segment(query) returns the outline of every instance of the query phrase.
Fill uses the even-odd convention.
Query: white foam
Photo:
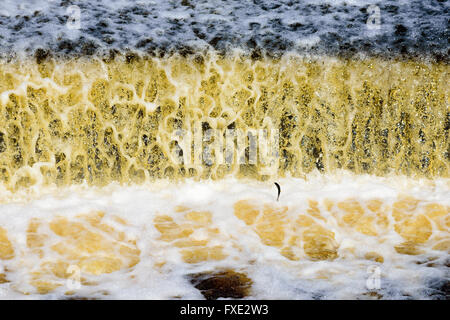
[[[26,229],[31,218],[40,218],[48,222],[58,215],[72,218],[80,213],[98,210],[106,212],[105,220],[110,224],[125,231],[129,239],[137,239],[137,246],[141,251],[140,262],[130,270],[123,270],[97,277],[98,285],[81,288],[75,296],[102,298],[101,292],[108,292],[108,298],[135,299],[166,299],[178,296],[184,299],[196,299],[202,296],[189,282],[186,275],[193,272],[226,268],[245,271],[254,282],[250,298],[291,299],[307,299],[320,298],[344,299],[365,298],[368,267],[374,264],[381,269],[381,289],[377,291],[385,298],[404,298],[409,295],[415,298],[428,298],[424,292],[428,279],[443,278],[446,270],[440,267],[430,268],[415,263],[419,260],[435,255],[441,261],[449,256],[446,252],[439,252],[429,249],[424,255],[414,256],[398,254],[392,247],[403,240],[393,231],[379,238],[346,231],[337,227],[333,227],[339,247],[339,258],[333,261],[313,261],[306,259],[291,261],[282,256],[277,248],[263,245],[256,234],[233,214],[233,204],[240,199],[253,199],[262,203],[276,203],[276,189],[272,182],[241,182],[232,178],[218,182],[209,181],[201,182],[187,181],[177,184],[166,181],[147,185],[126,187],[113,184],[103,189],[80,187],[57,189],[46,195],[36,193],[26,200],[15,197],[0,205],[0,226],[6,227],[10,239],[14,244],[16,252],[26,251]],[[433,182],[413,180],[406,178],[384,178],[343,174],[334,177],[318,176],[306,180],[289,178],[280,180],[281,190],[280,203],[289,207],[288,214],[298,214],[306,211],[308,199],[322,200],[327,199],[342,200],[351,197],[363,200],[378,198],[389,204],[395,200],[399,194],[408,194],[426,202],[431,201],[450,206],[449,180],[439,179]],[[213,215],[213,226],[219,228],[221,236],[209,243],[221,245],[228,256],[225,260],[190,264],[183,262],[177,249],[159,239],[159,232],[152,226],[156,214],[167,214],[172,215],[177,204],[201,211],[209,210]],[[26,287],[27,273],[35,261],[31,258],[19,255],[12,260],[2,261],[0,265],[9,269],[8,278],[22,289]],[[369,248],[384,255],[384,263],[380,264],[357,257]],[[0,298],[23,298],[10,283],[0,284]],[[33,294],[26,298],[59,298],[68,290],[64,287],[55,290],[52,294],[41,296]],[[109,218],[114,214],[128,221],[128,227],[118,226]],[[162,259],[167,262],[161,271],[157,271],[154,264]],[[194,237],[201,240],[205,235],[199,231]],[[333,226],[332,217],[326,217],[328,226]],[[232,244],[239,244],[240,251]],[[356,254],[350,254],[351,250],[356,250]],[[320,275],[325,275],[327,279],[321,279]]]

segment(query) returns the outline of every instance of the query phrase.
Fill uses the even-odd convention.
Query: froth
[[[444,281],[450,240],[448,234],[450,205],[447,186],[437,179],[435,183],[345,175],[312,180],[286,179],[279,180],[282,190],[280,201],[276,202],[276,189],[272,184],[253,182],[243,183],[234,179],[226,179],[219,182],[204,182],[186,181],[177,185],[111,186],[96,191],[73,186],[59,197],[53,195],[41,196],[26,202],[9,202],[1,205],[0,230],[1,293],[3,298],[22,297],[25,293],[30,298],[174,298],[197,299],[202,295],[191,282],[195,274],[201,274],[202,279],[222,273],[225,283],[227,272],[240,274],[247,287],[246,298],[326,299],[333,298],[351,299],[390,298],[428,298],[442,295],[436,281]],[[69,287],[73,276],[71,266],[80,272],[81,287]],[[378,276],[380,287],[369,281]]]

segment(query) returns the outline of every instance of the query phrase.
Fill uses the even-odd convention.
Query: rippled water
[[[0,51],[4,53],[19,54],[23,51],[31,53],[38,48],[51,48],[54,52],[89,55],[99,51],[107,51],[111,49],[128,50],[137,50],[153,54],[158,50],[165,52],[174,50],[190,53],[211,48],[224,52],[232,48],[261,49],[265,52],[276,55],[289,51],[323,53],[334,55],[356,55],[363,53],[386,56],[406,55],[410,56],[425,55],[448,61],[448,24],[449,6],[448,1],[422,1],[418,0],[384,1],[356,1],[352,0],[302,1],[281,0],[215,1],[204,0],[142,1],[82,1],[70,0],[36,1],[30,0],[18,2],[14,0],[4,0],[0,9]],[[80,29],[67,29],[67,23],[73,12],[69,7],[76,5],[80,10]],[[376,5],[380,13],[380,27],[375,30],[366,28],[373,11],[369,5]]]

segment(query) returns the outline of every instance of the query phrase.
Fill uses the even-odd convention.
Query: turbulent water
[[[269,1],[133,1],[79,1],[17,2],[7,0],[0,9],[0,274],[0,298],[89,299],[194,299],[198,298],[291,299],[449,299],[449,276],[450,224],[448,54],[447,1],[385,1],[376,4],[357,1],[281,1],[276,4]],[[279,196],[274,181],[282,188]]]
[[[432,178],[449,176],[448,134],[450,115],[448,108],[448,65],[415,61],[345,60],[324,57],[313,59],[290,55],[278,60],[267,59],[255,60],[240,55],[224,58],[197,56],[144,59],[131,55],[108,61],[98,59],[61,61],[48,58],[38,63],[11,63],[0,66],[1,82],[0,119],[3,125],[0,131],[0,180],[12,190],[37,184],[76,184],[85,181],[93,185],[104,185],[114,181],[134,183],[164,177],[176,179],[188,177],[220,179],[228,175],[266,180],[282,176],[301,177],[314,170],[332,174],[337,169],[378,175],[399,174]],[[263,159],[256,153],[252,160],[249,151],[251,130],[264,130],[277,136],[267,137],[268,153],[276,153],[277,163]],[[227,130],[242,131],[242,144],[235,137],[228,139],[230,161],[219,161],[225,148]],[[216,140],[206,137],[207,130],[214,131]],[[204,148],[210,148],[210,159],[203,155]],[[184,139],[190,133],[192,138]]]
[[[50,48],[57,53],[91,55],[97,52],[113,49],[126,50],[133,49],[148,53],[177,51],[189,53],[212,48],[224,53],[231,48],[242,48],[277,55],[290,51],[305,53],[325,53],[329,55],[356,55],[363,53],[388,57],[400,55],[422,55],[448,61],[448,30],[449,2],[444,0],[394,0],[374,1],[346,0],[303,1],[285,0],[231,0],[227,1],[209,0],[132,1],[128,0],[109,1],[105,0],[85,1],[70,0],[28,1],[3,0],[0,9],[0,45],[4,53],[19,55],[23,52],[30,54],[38,47]],[[67,28],[67,24],[75,26],[76,11],[72,10],[71,5],[76,5],[80,10],[80,29]],[[368,28],[366,24],[376,24],[380,27]]]
[[[448,237],[449,217],[448,181],[437,180],[433,183],[396,178],[390,179],[348,175],[344,174],[333,179],[317,176],[307,181],[299,179],[280,179],[282,192],[277,203],[275,186],[263,183],[244,183],[229,179],[218,182],[197,182],[190,180],[176,186],[168,180],[154,185],[122,187],[112,185],[101,189],[53,189],[44,196],[2,204],[0,255],[4,269],[1,297],[34,297],[39,293],[45,298],[202,298],[202,293],[190,283],[198,273],[232,271],[249,278],[240,285],[250,287],[243,291],[235,287],[237,297],[275,299],[367,299],[376,298],[393,299],[444,298],[448,265],[448,253],[450,242]],[[76,269],[69,269],[71,264],[80,267],[82,287],[74,289],[69,281],[77,277]],[[379,278],[379,288],[373,281]]]

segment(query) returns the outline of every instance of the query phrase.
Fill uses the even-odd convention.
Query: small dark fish
[[[280,185],[276,182],[274,184],[276,185],[278,192],[277,201],[278,201],[280,196],[281,190],[281,189]]]

